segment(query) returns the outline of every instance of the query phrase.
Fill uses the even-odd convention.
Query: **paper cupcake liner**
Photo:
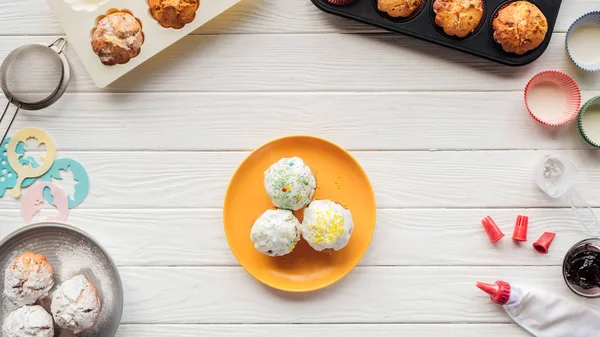
[[[328,3],[335,5],[341,6],[350,4],[358,0],[327,0]]]
[[[492,20],[498,17],[500,11],[504,9],[509,5],[514,2],[518,1],[519,0],[515,0],[513,1],[508,1],[498,7],[495,11],[492,17]]]
[[[565,42],[565,46],[567,53],[574,64],[581,69],[587,71],[592,72],[596,72],[600,71],[600,60],[598,60],[592,64],[586,64],[575,58],[572,54],[569,47],[570,42],[572,34],[574,30],[583,26],[594,26],[600,28],[600,11],[594,11],[583,15],[574,22],[570,27],[567,32]]]
[[[596,96],[585,103],[581,109],[578,115],[577,120],[577,127],[580,135],[585,142],[595,147],[600,148],[600,143],[593,140],[587,135],[585,131],[585,127],[583,117],[585,113],[591,106],[596,105],[600,105],[600,96]]]
[[[556,126],[563,125],[573,120],[578,115],[581,104],[581,95],[580,90],[576,82],[568,75],[558,71],[554,71],[550,70],[539,73],[532,78],[526,85],[524,93],[524,98],[527,109],[530,115],[539,123],[549,126]],[[545,119],[543,112],[542,113],[533,111],[529,104],[529,93],[532,88],[542,83],[548,83],[547,82],[556,83],[567,95],[565,104],[562,108],[562,114],[564,118],[558,121],[552,121]]]

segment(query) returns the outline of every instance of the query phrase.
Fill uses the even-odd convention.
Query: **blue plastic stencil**
[[[7,146],[11,138],[7,137],[1,145],[0,164],[0,197],[3,197],[7,189],[11,189],[15,187],[17,180],[17,175],[8,162],[7,153]],[[36,169],[39,165],[32,156],[24,158],[23,156],[25,152],[25,144],[21,142],[17,145],[16,154],[21,155],[19,158],[19,162],[23,165],[29,165]],[[31,185],[35,182],[36,178],[28,178],[23,181],[22,187],[27,187]]]
[[[88,195],[90,188],[90,183],[89,176],[82,164],[75,160],[68,158],[57,158],[54,162],[50,170],[40,177],[41,181],[51,182],[54,179],[60,180],[64,179],[61,177],[62,171],[71,171],[73,175],[73,179],[77,182],[74,186],[74,194],[67,196],[69,209],[75,207],[81,203]],[[44,189],[44,197],[50,204],[54,205],[54,201],[49,189]]]

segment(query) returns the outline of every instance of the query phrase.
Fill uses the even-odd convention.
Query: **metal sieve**
[[[0,67],[0,86],[8,101],[0,119],[1,124],[11,104],[16,106],[16,110],[13,115],[7,128],[2,137],[2,143],[9,131],[20,109],[31,110],[38,110],[48,107],[59,99],[65,91],[70,79],[70,70],[67,58],[63,51],[67,42],[64,38],[59,38],[49,45],[39,44],[26,45],[13,50],[6,58]]]

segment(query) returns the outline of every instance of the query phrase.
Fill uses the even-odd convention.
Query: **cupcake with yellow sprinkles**
[[[254,245],[256,250],[268,256],[282,256],[291,253],[301,238],[299,230],[300,223],[290,210],[277,210],[267,210],[257,219],[252,228],[250,238]]]
[[[343,249],[349,242],[354,226],[351,212],[335,202],[328,200],[314,200],[304,211],[304,218],[301,227],[302,236],[309,244],[314,249],[318,251],[337,251]]]
[[[272,203],[278,208],[296,211],[304,207],[310,203],[314,195],[316,187],[316,180],[310,168],[305,164],[303,160],[297,157],[291,158],[283,158],[271,166],[264,174],[264,186],[268,196]]]

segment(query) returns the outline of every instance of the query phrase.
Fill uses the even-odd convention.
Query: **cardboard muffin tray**
[[[95,84],[100,88],[104,88],[172,44],[184,37],[242,0],[200,0],[200,5],[193,22],[186,24],[182,29],[165,28],[151,15],[148,0],[55,0],[47,0],[58,20],[65,31],[70,48],[74,48],[84,66]],[[124,64],[108,66],[103,64],[92,48],[92,33],[101,17],[116,11],[130,12],[141,23],[144,40],[139,54]]]
[[[534,61],[542,55],[550,42],[562,0],[528,0],[539,8],[547,19],[548,23],[548,32],[542,44],[537,48],[521,55],[505,52],[493,37],[492,21],[499,9],[515,0],[484,0],[484,16],[481,23],[475,31],[464,38],[459,38],[446,35],[441,27],[437,26],[435,22],[435,13],[433,9],[434,0],[424,0],[424,6],[409,18],[391,18],[387,13],[379,11],[377,7],[377,0],[359,0],[347,5],[334,5],[325,0],[311,0],[318,8],[326,12],[398,33],[404,34],[501,63],[512,66],[520,66],[528,64]]]

